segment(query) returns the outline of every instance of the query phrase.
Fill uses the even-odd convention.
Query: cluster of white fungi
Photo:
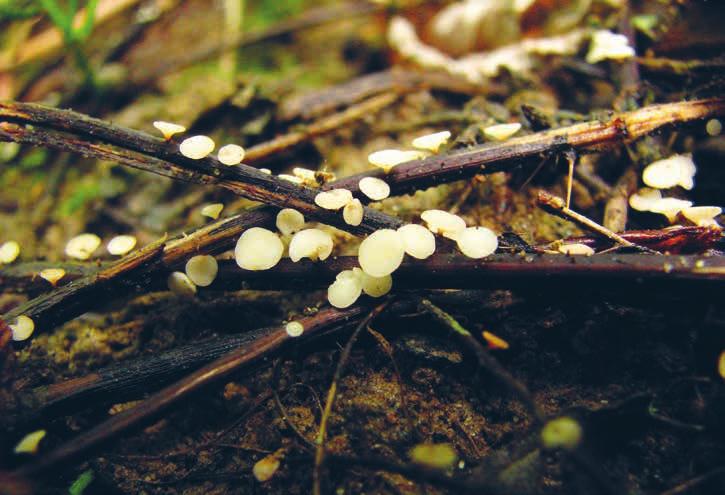
[[[374,232],[362,241],[358,249],[358,267],[340,272],[328,289],[328,302],[336,308],[348,308],[364,293],[372,297],[381,297],[392,289],[392,275],[401,265],[406,255],[422,261],[436,252],[435,234],[455,241],[461,253],[469,258],[481,259],[495,252],[499,243],[494,232],[483,226],[468,227],[463,218],[443,210],[424,210],[420,216],[424,224],[408,224],[396,229],[382,229]],[[334,247],[333,237],[325,230],[313,227],[307,228],[303,214],[296,210],[285,207],[276,216],[276,232],[258,227],[249,228],[239,238],[234,251],[235,260],[240,267],[247,270],[267,270],[275,266],[286,253],[293,263],[307,258],[313,261],[324,261],[331,255]],[[689,190],[693,188],[696,168],[690,155],[675,155],[652,163],[643,170],[643,182],[647,185],[629,198],[629,205],[636,210],[663,214],[673,223],[680,220],[699,226],[719,226],[714,219],[723,212],[719,206],[693,206],[692,202],[674,197],[663,197],[660,190],[679,187]],[[412,141],[412,150],[386,149],[368,155],[368,162],[388,173],[399,164],[425,157],[440,150],[451,137],[449,130],[418,137]],[[178,271],[170,274],[167,281],[168,288],[178,294],[194,295],[199,287],[206,287],[212,284],[218,274],[218,263],[212,255],[195,255],[187,261],[184,272]],[[314,202],[321,208],[342,212],[343,219],[349,226],[361,225],[365,212],[362,202],[348,190],[339,188],[318,192]],[[64,252],[68,257],[78,260],[88,260],[103,242],[96,234],[84,233],[69,239]],[[205,158],[215,150],[215,143],[209,136],[197,135],[180,141],[179,150],[184,157],[196,160]],[[299,168],[293,169],[293,175],[279,174],[280,178],[302,185],[317,186],[335,178],[331,173]],[[391,194],[390,186],[382,178],[366,177],[359,180],[358,189],[370,201],[382,201]],[[138,242],[133,235],[118,235],[105,245],[110,255],[121,256],[132,251]],[[228,166],[240,165],[245,155],[244,147],[234,144],[227,144],[219,149],[217,156],[219,162]],[[10,325],[15,341],[27,340],[36,328],[33,319],[22,314]],[[520,123],[494,125],[485,129],[486,137],[495,140],[505,140],[520,130]],[[0,245],[0,265],[11,263],[20,255],[20,245],[15,241],[8,241]],[[157,120],[154,124],[168,142],[176,134],[186,130],[183,126]],[[54,286],[67,274],[63,268],[45,268],[38,275]],[[569,255],[592,255],[594,251],[586,245],[565,245],[559,251]],[[220,202],[201,207],[201,215],[217,220],[224,206]],[[304,326],[294,321],[286,325],[287,334],[295,338],[303,333]],[[707,126],[708,134],[718,134],[721,128],[719,121],[709,121]],[[271,174],[269,169],[259,169],[262,173]]]

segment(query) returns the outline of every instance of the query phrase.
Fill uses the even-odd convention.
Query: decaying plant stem
[[[233,373],[265,356],[268,356],[293,339],[283,325],[261,331],[250,345],[234,349],[207,365],[161,390],[133,408],[120,412],[37,459],[19,468],[13,475],[23,478],[28,478],[72,460],[105,442],[130,429],[146,423],[171,406],[192,393]],[[303,337],[310,338],[330,328],[345,324],[354,318],[369,311],[369,307],[361,304],[344,310],[326,309],[313,316],[297,320],[305,327]]]

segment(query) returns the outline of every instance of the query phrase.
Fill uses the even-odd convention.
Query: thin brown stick
[[[31,478],[35,475],[72,460],[105,442],[132,428],[148,422],[172,405],[187,397],[192,393],[231,374],[263,357],[268,356],[293,339],[287,333],[284,326],[271,328],[262,334],[248,346],[238,348],[226,354],[191,374],[156,393],[140,404],[111,417],[34,461],[19,468],[13,475],[23,478]],[[345,324],[351,319],[368,312],[369,308],[364,305],[359,305],[343,310],[328,309],[319,312],[314,316],[297,320],[304,326],[305,330],[302,336],[298,340],[315,336],[332,327]]]

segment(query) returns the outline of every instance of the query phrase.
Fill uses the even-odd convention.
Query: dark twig
[[[261,334],[250,345],[238,348],[226,354],[198,370],[161,390],[133,408],[120,412],[37,459],[17,470],[14,475],[19,477],[30,478],[39,473],[69,462],[130,429],[148,423],[169,407],[199,390],[278,350],[292,339],[287,333],[284,326],[270,328]],[[313,337],[334,326],[346,324],[349,320],[369,311],[369,307],[361,304],[344,310],[327,309],[319,312],[314,316],[298,320],[305,328],[303,336],[296,339]]]

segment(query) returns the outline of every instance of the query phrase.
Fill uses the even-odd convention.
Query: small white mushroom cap
[[[364,177],[359,182],[359,188],[362,193],[372,200],[379,201],[387,198],[390,194],[390,187],[384,180],[374,177]]]
[[[291,321],[285,325],[285,329],[287,333],[290,337],[298,337],[302,335],[304,331],[304,326],[300,323],[296,321]]]
[[[301,167],[296,167],[292,169],[293,175],[301,179],[306,182],[316,183],[316,176],[315,171],[307,168]]]
[[[697,226],[717,226],[718,224],[715,220],[715,218],[722,213],[722,208],[713,206],[697,206],[685,208],[680,212],[683,216]]]
[[[267,168],[259,168],[261,169],[257,169],[261,172],[268,175],[271,175],[271,169]]]
[[[485,227],[476,226],[478,227],[469,227],[462,231],[457,240],[457,244],[461,252],[466,256],[470,258],[477,259],[483,258],[494,253],[498,246],[498,240],[496,234],[491,230]]]
[[[629,205],[635,210],[640,211],[651,211],[652,206],[662,199],[661,193],[659,190],[650,188],[642,188],[628,198]]]
[[[47,281],[52,285],[55,286],[59,280],[60,280],[65,276],[66,272],[63,268],[47,268],[39,271],[39,276]]]
[[[66,245],[65,252],[67,256],[80,260],[87,260],[92,254],[101,244],[101,240],[97,235],[90,233],[84,233],[70,239]]]
[[[503,141],[509,138],[518,132],[521,128],[521,123],[509,123],[507,124],[499,124],[487,127],[483,129],[484,134],[486,138],[498,141]]]
[[[354,275],[360,279],[362,286],[362,291],[366,294],[372,297],[381,297],[389,292],[392,287],[392,276],[388,275],[381,277],[374,277],[369,275],[359,268],[355,267],[352,271]]]
[[[368,157],[368,161],[373,165],[383,169],[386,172],[388,172],[394,167],[399,164],[415,160],[426,156],[426,153],[421,151],[411,150],[386,149],[371,153]]]
[[[390,274],[396,270],[402,262],[405,252],[402,236],[397,231],[390,229],[382,229],[373,233],[361,242],[359,248],[358,255],[358,259],[360,266],[364,272],[373,277],[383,277]]]
[[[290,208],[286,208],[279,211],[276,218],[276,228],[284,235],[289,235],[303,229],[305,221],[303,214],[296,210]]]
[[[692,159],[691,155],[674,155],[665,159],[659,160],[652,163],[645,168],[643,172],[643,180],[646,185],[659,189],[666,189],[679,185],[685,189],[689,190],[693,188],[694,184],[693,178],[696,172],[696,167]]]
[[[220,162],[225,165],[230,166],[238,165],[243,160],[245,155],[245,151],[243,147],[236,144],[228,144],[221,147],[218,152],[217,157]]]
[[[189,259],[185,266],[185,270],[186,274],[193,283],[198,286],[205,287],[209,286],[213,282],[217,275],[218,271],[218,264],[215,258],[209,255],[196,255]]]
[[[12,340],[17,341],[23,341],[28,339],[32,334],[35,328],[34,321],[29,317],[25,315],[19,315],[14,323],[9,325],[12,332]]]
[[[421,213],[421,219],[426,223],[429,230],[435,234],[440,234],[455,241],[460,234],[466,227],[465,221],[461,217],[442,210],[435,210],[427,210]]]
[[[338,210],[346,205],[353,200],[352,193],[346,189],[333,189],[328,191],[324,191],[317,194],[314,200],[319,207],[330,210]]]
[[[566,243],[558,246],[558,251],[563,254],[570,255],[581,255],[590,256],[595,254],[594,249],[589,246],[585,244],[579,243]]]
[[[331,237],[327,232],[315,228],[311,229],[305,229],[298,232],[293,236],[289,246],[289,254],[290,258],[293,262],[297,262],[303,258],[308,258],[314,261],[327,259],[332,251],[333,245],[333,241]]]
[[[36,454],[39,448],[39,444],[46,435],[46,430],[41,429],[30,433],[24,436],[14,448],[14,453],[19,454]]]
[[[14,241],[8,241],[0,245],[0,263],[7,264],[12,263],[18,256],[20,252],[20,246],[18,242]]]
[[[432,255],[435,251],[435,236],[426,228],[421,225],[415,224],[408,224],[396,230],[401,236],[404,244],[404,248],[406,253],[411,256],[418,259],[425,259]]]
[[[628,40],[626,36],[620,34],[616,34],[608,30],[598,30],[592,36],[591,43],[586,58],[587,63],[594,64],[604,60],[621,60],[630,58],[636,55],[633,48],[628,45]]]
[[[653,203],[650,207],[649,211],[665,215],[671,223],[675,221],[678,213],[684,209],[692,206],[692,202],[675,198],[667,197],[669,198],[663,198]]]
[[[120,235],[112,238],[108,243],[106,247],[108,252],[113,255],[124,255],[132,250],[136,246],[137,240],[135,236],[131,235]]]
[[[364,214],[364,209],[362,204],[359,199],[355,198],[350,202],[345,205],[343,209],[343,218],[347,225],[356,226],[361,225]]]
[[[448,142],[451,136],[451,131],[442,131],[440,132],[432,133],[415,138],[412,142],[412,146],[419,149],[429,151],[435,153],[439,150],[441,146]]]
[[[186,131],[185,127],[180,125],[168,122],[162,121],[154,121],[153,126],[162,133],[164,139],[168,141],[175,134],[180,133]]]
[[[180,143],[179,150],[183,156],[192,159],[198,160],[206,157],[214,150],[215,144],[213,140],[209,137],[204,135],[199,135],[191,137],[184,140]]]
[[[284,250],[284,246],[278,235],[273,232],[263,228],[257,227],[253,227],[244,232],[240,237],[235,248],[235,258],[237,263],[241,268],[254,271],[270,269],[280,261]]]
[[[196,292],[196,286],[185,273],[176,271],[171,273],[167,279],[167,286],[172,293],[183,296],[193,296]]]
[[[362,290],[362,279],[352,272],[354,270],[345,270],[338,274],[335,281],[328,287],[328,301],[334,307],[341,309],[351,306],[360,297]]]

